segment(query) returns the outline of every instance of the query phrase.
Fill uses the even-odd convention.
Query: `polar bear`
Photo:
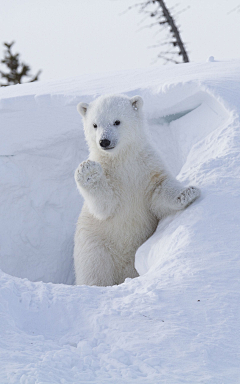
[[[82,102],[76,107],[83,118],[85,135],[90,151],[89,159],[80,164],[75,173],[75,179],[77,186],[85,201],[78,221],[75,236],[74,257],[76,284],[81,285],[87,285],[108,286],[123,283],[126,277],[133,278],[139,275],[134,266],[136,250],[155,232],[159,221],[165,216],[185,208],[201,195],[199,189],[193,186],[185,187],[170,175],[158,154],[150,143],[146,131],[142,108],[144,103],[140,96],[128,97],[124,95],[105,95],[88,104]]]

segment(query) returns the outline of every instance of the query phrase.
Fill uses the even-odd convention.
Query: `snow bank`
[[[125,382],[152,383],[237,383],[240,375],[239,364],[239,245],[239,183],[240,162],[239,155],[239,91],[240,75],[239,62],[211,62],[202,64],[186,64],[164,69],[145,71],[130,71],[105,75],[82,77],[59,82],[36,83],[0,89],[0,128],[3,139],[0,143],[0,187],[1,191],[0,218],[0,266],[3,271],[0,278],[0,310],[3,318],[0,324],[0,383],[121,383]],[[81,120],[76,111],[76,105],[80,100],[88,102],[102,93],[124,92],[130,96],[139,94],[143,97],[151,136],[171,171],[185,184],[194,184],[202,188],[202,197],[186,210],[161,222],[156,232],[136,253],[136,266],[141,276],[133,280],[129,279],[122,285],[106,288],[64,285],[73,283],[72,253],[75,224],[82,202],[73,181],[73,173],[78,164],[88,156],[83,134]]]

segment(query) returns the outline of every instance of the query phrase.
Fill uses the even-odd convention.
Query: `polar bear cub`
[[[172,177],[165,168],[158,153],[154,149],[150,143],[146,132],[142,109],[144,100],[139,96],[129,97],[122,95],[105,95],[88,104],[82,102],[76,107],[83,118],[85,135],[90,151],[89,159],[80,164],[75,173],[76,184],[85,201],[78,221],[75,236],[74,259],[76,280],[76,284],[106,286],[123,283],[126,277],[135,278],[138,274],[134,266],[136,250],[155,232],[159,221],[165,216],[185,208],[200,196],[200,190],[193,186],[185,187]]]

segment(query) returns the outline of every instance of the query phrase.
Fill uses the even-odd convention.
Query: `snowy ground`
[[[240,98],[240,61],[180,65],[144,71],[140,70],[71,79],[58,82],[41,82],[0,89],[0,240],[0,316],[0,384],[34,384],[122,383],[177,384],[225,384],[240,384],[240,199],[240,134],[239,130]],[[144,98],[146,115],[153,140],[174,175],[185,184],[194,184],[201,188],[203,196],[185,211],[160,223],[157,231],[136,253],[136,266],[141,276],[135,279],[128,279],[123,285],[104,288],[71,285],[74,281],[72,260],[73,236],[76,222],[82,203],[73,179],[73,173],[78,164],[88,156],[83,134],[81,119],[75,108],[79,101],[89,101],[103,93],[125,93],[130,96],[139,94]]]

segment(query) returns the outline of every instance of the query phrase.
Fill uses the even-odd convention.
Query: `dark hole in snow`
[[[170,114],[156,118],[149,119],[149,123],[152,124],[159,124],[161,125],[166,124],[170,124],[171,122],[179,119],[193,111],[201,105],[201,103],[194,108],[189,109],[187,110],[181,111],[177,113]]]

